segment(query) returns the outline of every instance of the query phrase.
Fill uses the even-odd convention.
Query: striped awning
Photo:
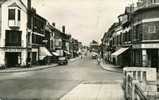
[[[56,52],[52,52],[53,55],[55,56],[59,56],[60,54]]]
[[[113,57],[116,57],[123,53],[130,48],[121,48],[110,55]]]
[[[52,55],[46,47],[40,47],[40,53],[39,51],[40,56],[39,54],[40,58],[40,60],[43,60],[45,57],[49,56],[53,56]]]

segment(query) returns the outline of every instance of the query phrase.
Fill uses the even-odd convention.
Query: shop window
[[[6,33],[6,41],[5,39],[6,46],[21,46],[21,31],[17,31],[7,30]]]

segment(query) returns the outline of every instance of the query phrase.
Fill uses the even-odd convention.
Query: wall
[[[20,4],[22,3],[18,1],[20,0],[10,0],[6,1],[6,2],[2,4],[1,9],[2,12],[0,13],[4,16],[1,17],[2,22],[1,26],[2,30],[1,31],[0,43],[0,47],[5,47],[5,31],[7,30],[11,30],[8,24],[8,6],[15,2],[21,9],[21,18],[19,31],[22,31],[22,37],[21,41],[22,40],[21,42],[22,46],[20,47],[25,48],[26,48],[27,44],[26,46],[27,42],[26,40],[27,34],[27,9],[23,6],[25,5]],[[21,59],[22,57],[22,65],[25,65],[26,63],[27,54],[25,49],[24,51],[22,50],[21,50],[22,54]],[[4,60],[5,54],[5,50],[1,49],[0,52],[2,56],[1,55],[0,61],[0,65],[3,64],[5,64],[5,58]],[[12,50],[11,52],[13,52]]]
[[[26,47],[26,42],[27,28],[27,11],[25,7],[19,2],[18,1],[20,0],[11,0],[13,1],[8,2],[10,1],[4,3],[2,6],[2,16],[3,14],[2,19],[2,31],[1,44],[2,42],[1,47],[4,47],[5,45],[5,30],[10,30],[10,28],[8,26],[8,5],[10,5],[15,2],[17,3],[17,5],[21,7],[21,16],[20,29],[18,30],[22,31],[22,47]]]
[[[135,12],[134,17],[133,23],[134,27],[134,32],[133,37],[134,41],[135,39],[138,40],[159,40],[159,33],[158,35],[159,31],[159,7],[154,7],[156,8],[151,8]],[[150,33],[148,30],[149,27],[153,25],[155,25],[156,28],[156,32],[154,33]]]

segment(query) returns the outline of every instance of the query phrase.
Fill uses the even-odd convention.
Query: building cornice
[[[144,23],[157,22],[159,22],[159,18],[151,18],[147,19],[143,19],[140,21],[134,23],[133,26],[134,26]]]

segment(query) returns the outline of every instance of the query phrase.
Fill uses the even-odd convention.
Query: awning
[[[70,54],[70,52],[68,51],[63,51],[67,54]]]
[[[48,56],[52,56],[52,55],[48,50],[46,47],[40,47],[40,53],[39,51],[40,56],[40,60],[42,60],[46,57]]]
[[[53,52],[51,53],[55,56],[59,56],[59,53],[55,52]]]
[[[116,57],[123,53],[130,48],[121,48],[110,55],[113,57]]]

